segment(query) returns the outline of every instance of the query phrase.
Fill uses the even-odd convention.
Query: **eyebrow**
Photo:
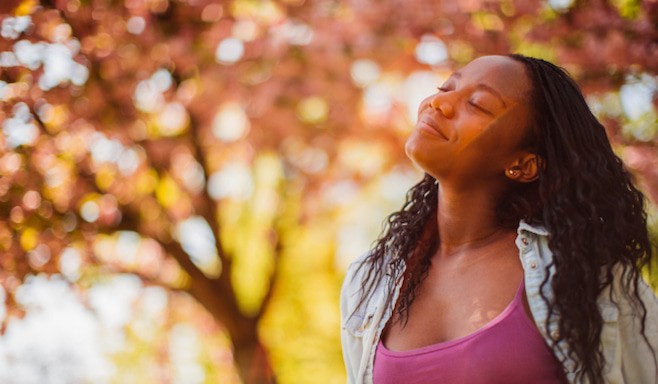
[[[478,83],[477,85],[476,83],[476,88],[484,90],[492,94],[498,98],[504,106],[506,108],[508,107],[507,106],[501,94],[496,90],[490,86],[486,84],[482,83]],[[453,78],[459,79],[463,76],[462,75],[459,71],[455,71],[450,77],[455,77]]]

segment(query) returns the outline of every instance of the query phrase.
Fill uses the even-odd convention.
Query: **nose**
[[[454,109],[452,104],[444,97],[443,98],[441,92],[429,98],[429,105],[431,108],[440,112],[447,118],[452,118],[454,115]]]

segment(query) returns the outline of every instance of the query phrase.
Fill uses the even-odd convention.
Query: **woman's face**
[[[530,86],[523,64],[505,56],[487,56],[476,59],[452,75],[439,89],[437,93],[425,99],[419,107],[417,124],[406,144],[406,154],[422,169],[440,181],[452,179],[466,181],[471,178],[499,177],[520,153],[519,145],[525,133],[530,109],[523,99]]]

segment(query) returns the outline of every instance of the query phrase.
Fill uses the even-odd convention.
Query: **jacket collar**
[[[547,236],[550,234],[549,233],[544,227],[540,226],[534,226],[527,223],[523,220],[521,220],[518,227],[517,232],[520,235],[524,233],[524,232],[528,232],[541,236]]]

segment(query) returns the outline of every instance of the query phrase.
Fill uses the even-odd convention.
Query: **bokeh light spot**
[[[243,201],[249,198],[253,192],[254,186],[250,168],[244,164],[235,162],[227,164],[220,170],[211,175],[207,183],[208,192],[212,198],[217,199],[230,198],[237,201]]]
[[[166,177],[161,178],[157,185],[155,192],[157,200],[165,207],[170,207],[177,203],[181,195],[180,189],[174,179],[169,176],[164,176]]]
[[[20,245],[24,250],[29,251],[33,249],[36,245],[38,240],[39,232],[34,228],[28,227],[21,233],[20,238]]]
[[[18,38],[20,34],[26,30],[32,23],[30,16],[21,16],[17,17],[10,17],[6,18],[2,21],[2,25],[0,30],[0,34],[3,38],[12,40]]]
[[[637,120],[644,114],[648,113],[654,110],[653,100],[654,94],[658,92],[658,80],[646,74],[637,79],[630,80],[620,88],[619,94],[621,105],[625,115],[631,120]]]
[[[126,24],[126,28],[128,32],[132,34],[137,35],[141,34],[144,30],[146,25],[145,19],[139,16],[134,16],[130,18]]]
[[[360,87],[364,87],[376,81],[380,76],[381,71],[380,67],[377,63],[372,60],[366,59],[359,59],[352,63],[350,70],[350,74],[354,83]]]
[[[28,262],[33,268],[38,269],[42,267],[49,261],[51,257],[51,253],[49,248],[46,244],[41,244],[27,254]]]
[[[244,53],[244,45],[242,41],[238,39],[231,37],[232,38],[227,38],[221,41],[216,50],[215,56],[217,61],[221,64],[229,65],[234,63],[241,59]]]
[[[62,43],[65,42],[71,38],[72,32],[71,26],[65,23],[62,23],[53,29],[51,39],[56,42]]]
[[[11,221],[15,223],[20,224],[24,221],[25,216],[24,215],[23,210],[20,206],[16,206],[11,209],[10,213],[10,217]]]
[[[250,122],[243,109],[236,102],[229,102],[222,105],[213,120],[212,128],[213,130],[213,134],[219,139],[226,142],[234,142],[246,136],[250,129]]]
[[[235,23],[232,28],[232,36],[242,41],[247,42],[255,40],[260,34],[260,29],[258,25],[253,21],[249,20],[240,20]]]
[[[575,0],[548,0],[550,7],[557,11],[565,11],[573,5],[574,1]]]
[[[327,102],[321,97],[317,96],[313,96],[304,99],[298,104],[297,113],[301,121],[307,123],[321,123],[327,119],[329,108]]]
[[[203,10],[201,15],[201,19],[205,22],[215,22],[221,19],[223,13],[223,9],[221,5],[216,3],[212,3],[205,6]]]
[[[500,31],[504,30],[504,23],[500,17],[494,14],[484,13],[477,13],[472,15],[472,22],[475,27],[480,30],[487,30]]]
[[[58,263],[59,268],[62,273],[69,281],[74,282],[80,277],[80,267],[82,263],[81,257],[79,251],[74,248],[67,247],[61,252]]]
[[[176,235],[185,251],[189,254],[191,259],[206,275],[215,276],[219,276],[219,258],[216,250],[215,237],[208,223],[201,216],[193,216],[183,221],[177,226]]]
[[[120,231],[116,240],[115,251],[118,259],[125,265],[130,266],[134,265],[141,242],[141,238],[139,234],[133,231]]]
[[[137,169],[139,165],[139,157],[136,151],[132,149],[127,149],[122,151],[117,164],[121,173],[125,176],[129,176],[133,174]]]
[[[26,192],[23,197],[23,203],[26,208],[30,210],[34,210],[38,208],[41,202],[41,197],[39,193],[36,191],[32,190]]]
[[[409,122],[416,123],[418,110],[420,103],[427,97],[437,92],[436,85],[441,84],[445,81],[445,76],[442,75],[434,71],[414,71],[406,79],[403,85],[401,94],[403,97],[403,101],[407,108],[407,115]]]
[[[2,123],[2,130],[6,137],[6,145],[11,149],[24,145],[30,145],[35,142],[39,135],[39,130],[33,122],[34,118],[29,109],[26,103],[20,102],[15,105],[13,109],[13,116]]]
[[[173,84],[173,80],[171,74],[168,70],[162,68],[153,73],[150,79],[151,85],[159,92],[164,92],[168,90]]]
[[[306,24],[300,21],[292,20],[290,23],[289,29],[287,31],[287,36],[290,44],[295,45],[308,45],[313,39],[314,33],[313,29]]]
[[[87,201],[81,206],[80,210],[80,214],[83,219],[88,222],[92,223],[98,220],[100,213],[100,209],[97,203],[93,201]]]
[[[421,38],[421,42],[417,46],[415,52],[415,56],[418,62],[434,66],[444,63],[448,58],[448,51],[446,46],[441,39],[432,35],[425,35]]]
[[[158,117],[158,125],[160,133],[164,136],[175,136],[185,131],[189,123],[189,116],[184,106],[178,102],[171,102],[166,105]]]

